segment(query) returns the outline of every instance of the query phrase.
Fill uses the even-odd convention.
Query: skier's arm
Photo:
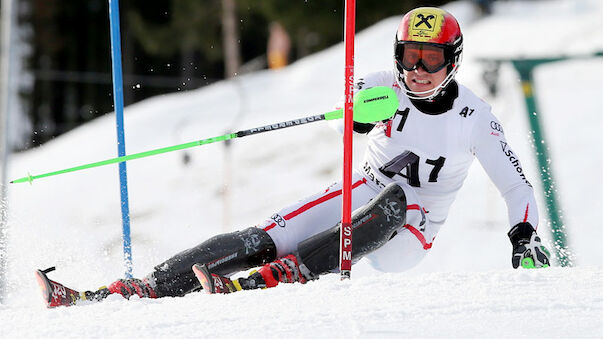
[[[538,211],[532,186],[527,179],[517,155],[511,148],[504,135],[504,131],[501,124],[489,111],[488,112],[477,117],[477,121],[473,128],[471,135],[471,148],[485,170],[504,198],[508,209],[508,216],[511,227],[508,235],[513,247],[512,254],[512,264],[515,269],[521,266],[525,268],[549,267],[548,250],[542,245],[535,229],[538,225]]]
[[[517,155],[511,148],[505,137],[503,128],[498,120],[489,112],[484,112],[475,118],[478,119],[473,127],[471,134],[471,150],[478,159],[482,166],[505,200],[507,206],[509,223],[513,226],[522,222],[528,222],[536,229],[538,225],[538,211],[532,186],[527,179]]]

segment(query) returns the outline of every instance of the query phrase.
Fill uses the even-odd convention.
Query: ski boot
[[[110,284],[107,288],[109,294],[119,294],[128,300],[132,295],[137,295],[141,298],[156,298],[158,297],[154,290],[149,283],[147,279],[142,280],[134,278],[130,278],[128,279],[120,279]]]
[[[233,280],[210,272],[205,265],[195,264],[192,269],[200,282],[204,291],[209,294],[220,293],[230,293],[242,290],[248,290],[262,288],[269,288],[277,286],[279,282],[288,283],[299,282],[303,284],[315,278],[307,274],[302,274],[298,264],[297,258],[292,254],[265,265],[258,270],[251,273],[249,277]]]

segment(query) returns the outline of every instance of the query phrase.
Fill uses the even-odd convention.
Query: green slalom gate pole
[[[572,266],[572,260],[568,249],[565,228],[560,216],[560,211],[558,201],[556,195],[556,189],[551,168],[549,164],[549,157],[547,148],[541,123],[539,119],[539,112],[533,91],[533,68],[541,64],[563,60],[559,58],[550,58],[548,59],[529,59],[511,60],[512,64],[519,73],[531,129],[533,134],[533,141],[535,149],[546,202],[546,206],[551,225],[551,230],[554,243],[554,248],[559,265],[563,267],[568,267]]]
[[[20,183],[27,182],[32,183],[34,180],[101,166],[118,163],[184,149],[247,136],[301,125],[324,120],[330,120],[341,119],[343,116],[343,109],[339,109],[322,114],[302,118],[231,133],[215,137],[147,151],[100,161],[42,174],[36,175],[30,175],[17,179],[13,180],[9,183]],[[362,123],[369,123],[389,119],[396,111],[399,103],[395,92],[390,87],[376,87],[360,91],[355,97],[354,102],[355,109],[354,114],[354,121]]]

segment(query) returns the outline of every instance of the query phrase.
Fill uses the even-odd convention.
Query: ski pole
[[[333,120],[343,118],[343,109],[339,109],[322,114],[277,123],[240,131],[219,136],[142,152],[100,161],[51,172],[37,175],[33,175],[29,174],[24,177],[10,181],[10,183],[19,183],[28,182],[32,184],[33,180],[86,169],[142,158],[174,151],[247,136],[280,129],[292,127],[324,120]],[[389,119],[395,113],[399,103],[395,92],[391,88],[381,86],[363,90],[358,92],[354,99],[354,120],[361,123],[369,123]]]

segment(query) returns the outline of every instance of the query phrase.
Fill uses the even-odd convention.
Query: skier
[[[368,144],[362,165],[353,172],[352,192],[353,258],[355,262],[364,256],[378,270],[390,272],[404,271],[416,265],[428,252],[436,235],[446,219],[451,205],[467,174],[472,161],[477,158],[505,199],[510,225],[509,237],[512,245],[512,266],[530,268],[549,267],[549,255],[537,234],[538,211],[532,187],[524,174],[518,158],[506,140],[501,124],[491,112],[491,107],[455,80],[463,55],[463,37],[457,20],[448,12],[433,6],[412,9],[402,19],[395,36],[393,70],[371,73],[356,82],[356,90],[379,86],[388,86],[394,89],[399,99],[398,111],[391,119],[374,124],[354,123],[354,131],[368,134]],[[276,286],[280,282],[306,282],[326,273],[337,271],[339,259],[339,229],[342,185],[339,181],[325,190],[281,210],[257,226],[213,237],[195,247],[178,254],[159,265],[144,279],[121,279],[96,292],[83,292],[80,297],[99,299],[116,292],[127,298],[133,295],[151,298],[182,295],[203,288],[209,293],[226,293],[241,290]],[[258,266],[262,266],[248,277],[231,280],[227,276]]]

